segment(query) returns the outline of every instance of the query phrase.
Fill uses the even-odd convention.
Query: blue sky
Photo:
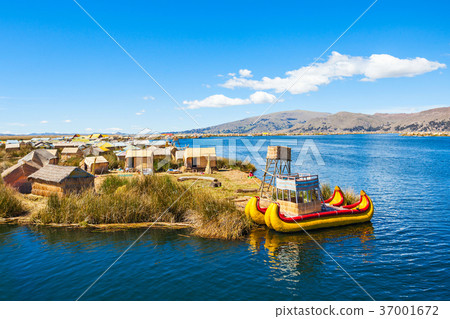
[[[267,113],[298,109],[329,112],[347,111],[365,113],[418,111],[436,106],[450,106],[450,26],[448,1],[394,1],[380,0],[314,65],[309,67],[373,1],[209,1],[122,1],[78,0],[79,4],[94,18],[172,95],[179,105],[172,100],[71,0],[45,1],[1,1],[0,9],[0,133],[63,132],[136,132],[144,128],[160,131],[181,130],[208,126],[259,115],[292,83],[297,82],[282,98],[281,102],[270,107]]]

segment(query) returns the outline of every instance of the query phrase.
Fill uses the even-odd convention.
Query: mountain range
[[[371,115],[367,114],[346,112],[328,113],[299,110],[278,112],[264,115],[259,118],[253,117],[214,126],[186,131],[182,133],[220,134],[247,134],[270,133],[285,133],[289,134],[308,133],[360,133],[369,132],[376,133],[399,132],[446,132],[450,131],[450,107],[441,107],[415,113],[376,113]]]

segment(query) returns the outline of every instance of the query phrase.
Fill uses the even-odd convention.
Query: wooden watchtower
[[[268,146],[268,149],[266,159],[266,164],[262,180],[259,191],[261,197],[270,198],[272,197],[275,181],[277,175],[291,175],[291,147],[275,146]]]

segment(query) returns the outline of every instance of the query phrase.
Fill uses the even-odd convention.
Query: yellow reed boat
[[[361,191],[359,201],[353,204],[342,206],[344,202],[344,194],[338,186],[335,187],[333,194],[330,198],[322,201],[321,197],[319,181],[317,175],[298,174],[294,175],[278,175],[276,179],[276,184],[275,191],[277,200],[265,208],[260,207],[260,197],[254,197],[250,199],[245,208],[245,215],[257,224],[265,225],[269,228],[281,232],[294,232],[304,230],[333,227],[366,222],[371,220],[374,212],[373,202],[365,192]]]

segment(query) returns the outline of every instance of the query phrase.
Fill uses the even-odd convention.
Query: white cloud
[[[72,121],[68,119],[68,120],[63,121],[66,123],[71,123]]]
[[[143,99],[146,100],[155,100],[155,97],[151,96],[144,96]]]
[[[139,116],[144,114],[145,113],[145,109],[142,109],[142,110],[136,113],[136,115],[138,115]]]
[[[49,122],[47,120],[43,120],[39,122],[42,124],[46,124]]]
[[[85,131],[87,132],[91,132],[94,130],[91,128],[85,128]]]
[[[274,102],[277,98],[273,95],[262,91],[257,91],[248,98],[244,99],[238,98],[231,98],[221,94],[212,95],[202,100],[187,101],[183,101],[183,105],[188,105],[187,109],[195,109],[208,107],[209,108],[220,108],[230,106],[270,103]]]
[[[240,69],[239,71],[239,75],[242,77],[246,78],[250,78],[254,76],[252,75],[250,70],[246,69]]]
[[[237,74],[235,73],[228,73],[228,76],[231,76],[233,77]]]
[[[385,54],[374,54],[369,57],[342,55],[333,51],[327,62],[317,63],[294,70],[285,73],[286,77],[276,77],[274,78],[264,77],[260,80],[256,80],[240,77],[241,78],[234,77],[226,81],[222,86],[228,88],[244,87],[256,90],[274,90],[277,92],[281,92],[288,88],[290,93],[295,94],[301,94],[313,91],[317,91],[321,85],[326,85],[335,80],[340,80],[347,77],[358,76],[364,76],[362,81],[372,81],[383,78],[404,77],[411,77],[433,71],[442,68],[446,68],[446,64],[430,61],[424,58],[405,59],[401,59]]]
[[[209,84],[203,84],[201,85],[207,88],[211,88],[211,85]]]
[[[258,91],[250,95],[250,99],[253,104],[257,104],[272,103],[276,101],[276,97],[273,95],[266,92],[260,91]]]
[[[363,81],[372,81],[383,78],[408,77],[412,77],[446,67],[447,65],[436,62],[430,61],[424,58],[417,57],[414,59],[400,59],[387,54],[376,54],[378,55],[373,55],[369,58],[370,60],[365,69]]]

